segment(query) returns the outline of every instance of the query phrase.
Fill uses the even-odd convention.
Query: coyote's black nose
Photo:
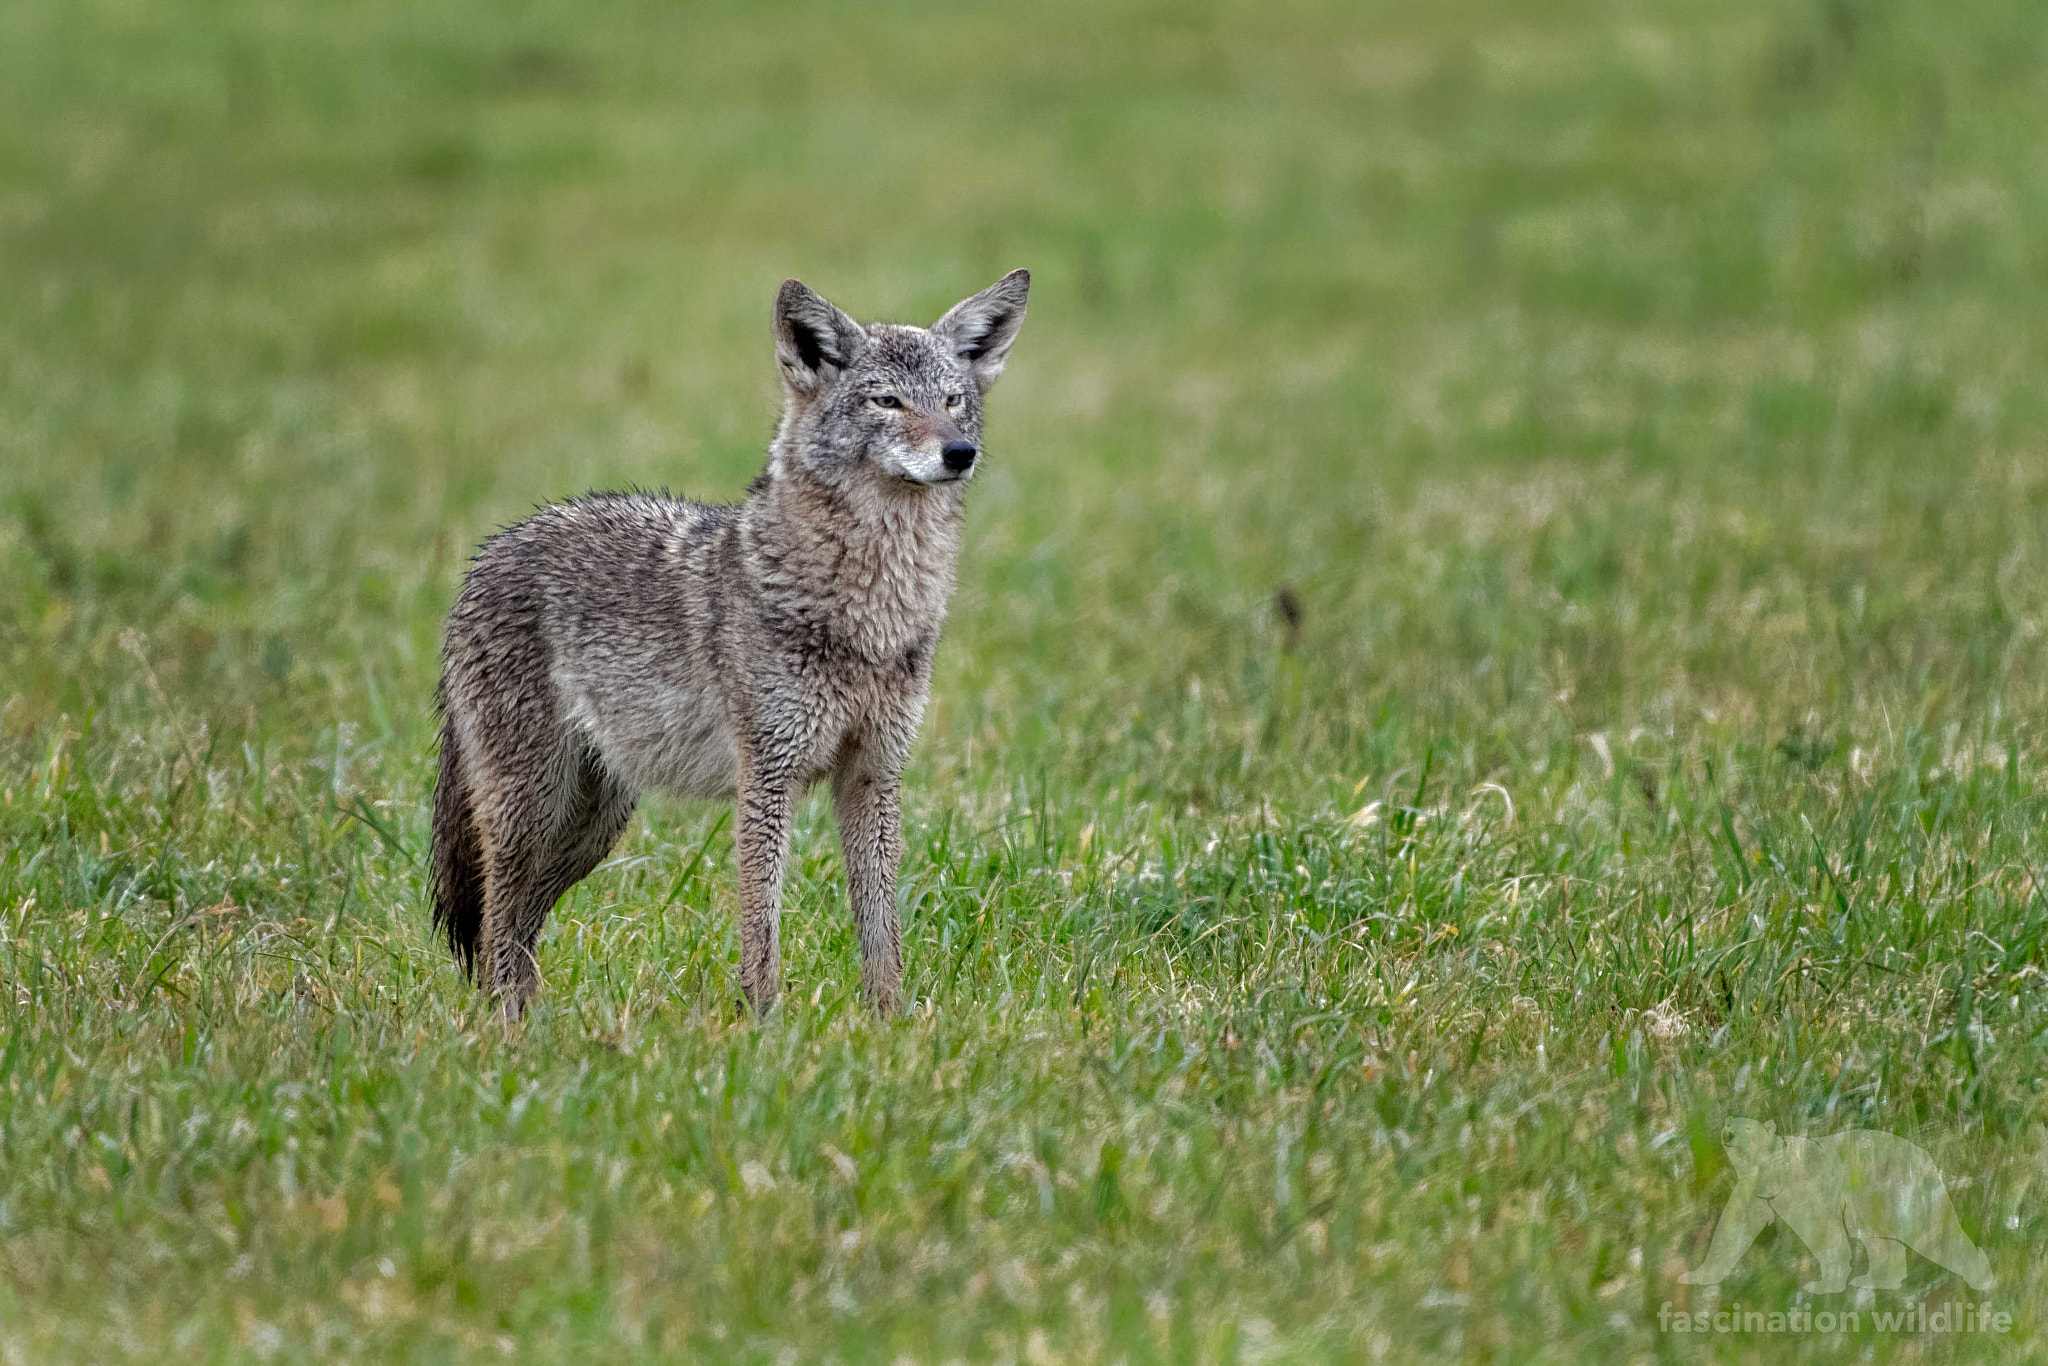
[[[942,450],[942,457],[945,468],[952,473],[963,473],[973,465],[977,456],[977,448],[973,444],[962,441],[946,442]]]

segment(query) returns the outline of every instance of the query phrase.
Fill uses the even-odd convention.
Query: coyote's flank
[[[595,494],[548,508],[492,537],[479,549],[448,622],[438,702],[444,718],[433,817],[433,912],[458,960],[516,1016],[537,990],[536,942],[553,903],[606,856],[644,790],[735,799],[743,989],[757,1011],[769,1007],[779,988],[779,892],[794,800],[816,780],[831,778],[867,997],[884,1014],[901,1006],[902,956],[895,886],[901,847],[898,780],[928,697],[933,654],[954,582],[965,486],[979,464],[983,396],[1000,373],[1025,316],[1029,275],[1020,269],[954,307],[930,328],[861,324],[793,279],[776,298],[773,330],[786,403],[766,467],[739,505],[714,506],[649,494]]]

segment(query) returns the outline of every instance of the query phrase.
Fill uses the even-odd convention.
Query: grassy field
[[[2018,1360],[2048,1345],[2048,726],[2048,14],[2028,0],[1670,3],[761,5],[19,0],[0,6],[0,1361],[1055,1362]],[[705,806],[650,804],[605,868],[564,899],[543,945],[544,999],[523,1031],[497,1029],[430,935],[423,879],[438,628],[472,544],[540,499],[632,483],[735,498],[758,466],[776,409],[768,305],[793,273],[861,316],[921,320],[1018,264],[1034,269],[1033,313],[1000,389],[932,710],[906,789],[910,1017],[866,1019],[826,802],[804,807],[785,923],[788,995],[765,1024],[739,1017],[730,823]],[[1898,1294],[1802,1294],[1816,1261],[1780,1224],[1716,1291],[1682,1285],[1735,1181],[1718,1135],[1737,1116],[1803,1135],[1881,1128],[1924,1146],[1995,1271],[2010,1330],[1965,1341],[1877,1327]],[[1666,1305],[1860,1313],[1834,1332],[1669,1334]],[[1946,1303],[1962,1284],[1916,1257],[1908,1297]]]

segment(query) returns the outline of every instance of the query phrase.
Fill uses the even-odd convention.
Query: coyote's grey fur
[[[735,799],[742,989],[758,1011],[779,991],[779,895],[793,803],[811,783],[831,777],[867,998],[885,1014],[901,1006],[901,936],[895,897],[900,850],[899,776],[928,699],[933,653],[954,581],[966,483],[978,465],[983,396],[1000,372],[1025,316],[1029,277],[1022,269],[955,306],[930,328],[860,324],[795,279],[776,298],[773,328],[786,405],[764,469],[740,504],[717,507],[650,493],[596,494],[546,508],[484,542],[449,617],[438,703],[444,718],[433,818],[433,912],[458,960],[516,1016],[537,990],[536,943],[554,901],[604,859],[644,790]]]

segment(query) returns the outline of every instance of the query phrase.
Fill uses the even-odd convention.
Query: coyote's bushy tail
[[[483,917],[482,847],[474,818],[464,758],[452,719],[444,719],[440,744],[440,768],[434,796],[432,830],[432,893],[434,926],[445,934],[451,950],[466,975],[474,976]]]

